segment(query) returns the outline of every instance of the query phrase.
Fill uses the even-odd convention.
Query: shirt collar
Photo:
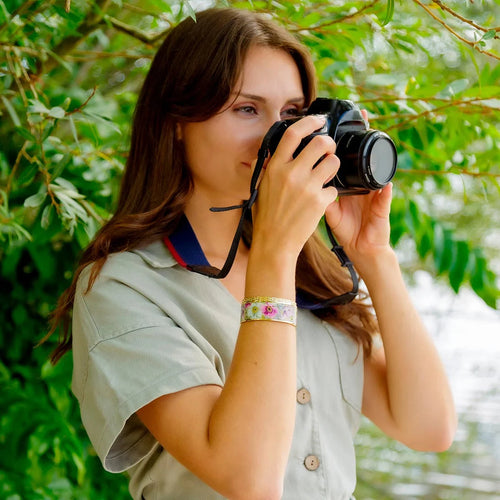
[[[166,247],[163,241],[159,240],[142,247],[132,250],[132,252],[138,255],[150,266],[154,268],[170,268],[177,264],[176,260]]]
[[[196,235],[185,215],[183,215],[175,231],[169,236],[163,239],[164,249],[164,255],[169,253],[169,268],[176,263],[186,269],[192,270],[191,266],[210,266],[197,239]],[[319,308],[315,301],[312,302],[306,299],[301,291],[297,289],[296,298],[297,304],[299,308],[310,309],[315,309]],[[155,267],[168,267],[166,266],[160,266],[151,264]]]

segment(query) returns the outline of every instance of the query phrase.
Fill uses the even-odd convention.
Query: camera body
[[[386,133],[369,128],[359,108],[352,101],[324,98],[317,98],[307,110],[307,115],[326,115],[326,122],[323,127],[302,140],[294,154],[295,158],[309,142],[317,135],[328,135],[333,138],[337,145],[336,154],[340,160],[340,167],[337,175],[325,187],[332,185],[336,187],[340,195],[366,194],[373,190],[378,190],[388,184],[395,174],[397,162],[397,153],[394,143]],[[271,154],[275,151],[286,129],[301,118],[294,118],[277,122],[273,125],[264,139]]]

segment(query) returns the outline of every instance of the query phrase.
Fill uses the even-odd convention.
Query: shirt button
[[[312,471],[316,470],[319,466],[320,462],[318,457],[314,455],[310,455],[305,458],[304,463],[305,466],[307,470]]]
[[[297,402],[301,404],[306,404],[310,402],[311,398],[310,392],[306,389],[302,388],[297,391]]]

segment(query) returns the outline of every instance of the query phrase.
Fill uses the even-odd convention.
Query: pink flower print
[[[276,307],[269,303],[267,303],[263,305],[262,310],[262,314],[267,318],[272,318],[277,315],[278,311]]]

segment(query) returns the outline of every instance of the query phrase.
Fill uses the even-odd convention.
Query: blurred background
[[[391,218],[392,238],[413,298],[435,340],[449,374],[460,417],[459,430],[454,444],[446,453],[417,453],[387,439],[365,420],[358,436],[358,499],[500,499],[500,316],[498,311],[500,262],[500,0],[322,1],[267,1],[65,0],[0,0],[0,499],[128,499],[125,477],[104,472],[81,426],[78,407],[70,391],[71,357],[67,355],[54,367],[46,359],[56,343],[56,336],[34,349],[47,330],[48,317],[60,293],[68,286],[78,256],[113,210],[127,153],[131,119],[137,94],[155,52],[167,29],[206,6],[230,6],[262,12],[288,28],[310,48],[319,75],[319,95],[352,100],[368,111],[372,127],[388,132],[397,144],[399,159]]]

